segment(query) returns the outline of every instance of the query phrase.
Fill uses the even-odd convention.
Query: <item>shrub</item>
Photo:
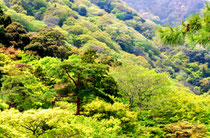
[[[198,123],[193,123],[185,121],[181,121],[183,122],[174,123],[167,125],[165,128],[167,132],[166,136],[167,138],[180,137],[190,137],[201,138],[205,137],[207,131],[205,125]]]

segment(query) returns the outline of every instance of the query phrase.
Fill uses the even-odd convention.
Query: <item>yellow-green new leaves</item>
[[[182,86],[173,86],[171,92],[165,95],[165,97],[158,100],[159,101],[153,102],[153,106],[147,113],[148,117],[150,118],[152,117],[155,122],[161,124],[168,124],[172,122],[177,122],[181,120],[184,120],[194,122],[198,122],[198,121],[206,125],[209,125],[210,109],[209,105],[210,101],[209,94],[207,94],[200,96],[194,94],[189,91]]]
[[[8,108],[9,107],[6,103],[2,102],[1,98],[0,100],[0,110],[3,110]]]
[[[81,116],[77,116],[73,115],[72,109],[65,110],[67,109],[54,108],[54,109],[31,110],[23,112],[20,112],[16,110],[11,109],[0,112],[0,136],[3,137],[32,137],[30,138],[37,137],[43,138],[46,137],[77,137],[75,138],[82,137],[114,137],[121,136],[122,134],[121,124],[119,120],[112,117],[110,119],[106,119],[99,121],[93,118]]]
[[[117,102],[113,103],[115,104],[110,104],[105,102],[98,99],[97,99],[91,103],[84,106],[85,112],[83,113],[87,114],[87,115],[97,119],[98,120],[103,120],[101,121],[112,118],[120,121],[122,128],[124,131],[131,132],[134,128],[137,122],[137,115],[136,113],[129,110],[129,105]]]
[[[149,104],[151,99],[152,99],[156,98],[170,91],[170,82],[166,74],[163,73],[161,74],[143,67],[136,66],[132,66],[126,65],[128,66],[124,66],[114,69],[111,74],[116,80],[118,85],[121,92],[129,102],[132,106],[138,105],[141,108],[146,108]]]
[[[7,110],[0,113],[0,124],[3,128],[7,126],[11,128],[12,125],[12,130],[14,130],[14,132],[18,132],[19,136],[21,133],[23,136],[30,137],[47,136],[53,137],[54,136],[59,136],[68,137],[76,134],[76,133],[72,127],[68,126],[67,122],[67,118],[68,118],[73,115],[72,114],[71,112],[59,109],[60,108],[53,108],[55,109],[39,110],[31,110],[21,113],[16,110],[10,109],[12,110]]]

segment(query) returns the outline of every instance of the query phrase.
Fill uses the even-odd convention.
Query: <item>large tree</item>
[[[68,101],[72,102],[72,100],[76,102],[77,106],[76,116],[77,115],[81,114],[80,113],[82,103],[86,101],[90,101],[88,100],[95,97],[100,97],[106,101],[109,102],[113,103],[112,97],[111,99],[109,95],[111,95],[118,96],[118,92],[117,88],[116,83],[112,77],[108,74],[108,68],[106,65],[100,64],[95,61],[96,55],[94,54],[96,54],[93,50],[89,50],[85,52],[83,56],[74,55],[70,56],[67,60],[61,61],[60,59],[52,58],[48,57],[41,59],[40,63],[44,66],[45,66],[45,70],[47,70],[49,76],[54,77],[56,82],[55,87],[58,88],[58,99],[63,97],[67,97],[69,99]]]
[[[76,97],[77,108],[76,115],[79,115],[80,114],[80,110],[81,102],[84,97],[88,97],[92,95],[98,96],[108,101],[113,102],[111,98],[105,93],[104,94],[103,90],[96,86],[100,86],[101,82],[102,79],[106,77],[108,69],[105,65],[95,64],[87,63],[83,62],[81,58],[75,55],[73,56],[71,56],[70,60],[67,60],[61,63],[60,66],[61,70],[65,72],[65,75],[67,75],[68,81],[68,82],[73,83],[74,87],[73,92],[73,96],[77,96]]]
[[[113,70],[111,74],[117,82],[120,91],[122,95],[124,95],[125,100],[128,101],[132,108],[133,107],[137,106],[141,109],[147,109],[150,105],[151,101],[158,97],[159,96],[168,92],[169,92],[168,86],[169,87],[170,86],[170,82],[167,76],[163,73],[156,73],[155,71],[151,70],[141,67],[137,66],[125,65],[114,69]]]

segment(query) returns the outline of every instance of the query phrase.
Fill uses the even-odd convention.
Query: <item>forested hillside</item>
[[[124,1],[128,3],[128,4],[139,12],[144,17],[148,19],[156,21],[157,23],[168,24],[176,24],[176,22],[180,22],[185,19],[190,15],[194,13],[199,12],[204,6],[204,2],[207,0],[122,0]]]
[[[209,55],[209,7],[207,3],[202,15],[193,15],[179,26],[175,28],[170,27],[160,28],[153,21],[143,19],[136,11],[120,0],[31,0],[0,0],[0,137],[38,137],[42,138],[47,137],[147,137],[210,137],[210,126],[209,122],[210,114],[210,97],[209,88],[210,84]],[[155,33],[155,28],[159,28]]]

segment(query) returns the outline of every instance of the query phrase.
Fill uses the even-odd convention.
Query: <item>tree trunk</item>
[[[80,112],[81,100],[78,96],[76,101],[77,105],[77,108],[76,115],[80,115]]]

